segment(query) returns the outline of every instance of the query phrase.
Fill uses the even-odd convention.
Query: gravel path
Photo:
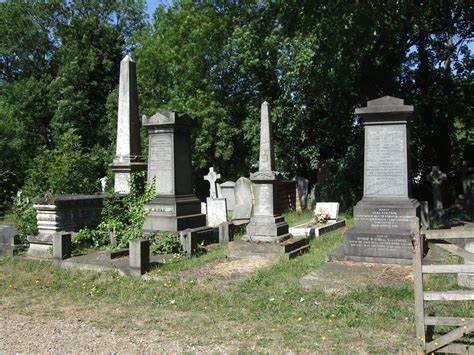
[[[187,340],[180,341],[168,340],[156,332],[122,332],[118,333],[112,330],[108,331],[99,329],[88,323],[74,320],[68,321],[53,319],[37,319],[0,310],[0,353],[100,353],[172,353],[193,352],[210,353],[214,352],[227,353],[238,353],[238,347],[221,345],[201,347],[187,345]]]

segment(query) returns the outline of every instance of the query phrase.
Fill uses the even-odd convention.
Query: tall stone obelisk
[[[130,177],[131,173],[146,170],[147,166],[143,159],[141,154],[140,133],[140,122],[138,114],[138,99],[136,73],[136,65],[128,55],[121,61],[120,68],[119,94],[118,111],[117,132],[116,155],[110,167],[115,172],[114,183],[114,192],[121,194],[126,194],[130,193]]]
[[[246,241],[271,242],[276,243],[280,242],[290,237],[288,224],[285,221],[276,203],[276,184],[278,180],[278,173],[274,171],[275,167],[272,128],[269,103],[264,102],[261,107],[260,153],[259,156],[259,170],[251,174],[250,178],[256,185],[256,194],[254,211],[246,230],[246,234],[242,239]]]

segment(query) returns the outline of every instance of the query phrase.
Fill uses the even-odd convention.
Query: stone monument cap
[[[142,115],[142,122],[143,126],[169,126],[173,125],[192,128],[198,125],[195,119],[185,113],[174,111],[164,111],[156,113],[152,116]]]
[[[363,116],[366,115],[376,115],[380,114],[387,115],[391,115],[396,114],[406,116],[404,115],[413,113],[414,109],[413,105],[404,105],[404,101],[405,100],[390,96],[385,96],[380,98],[368,101],[367,103],[367,107],[363,107],[355,109],[355,114]]]
[[[122,60],[121,62],[135,62],[131,57],[131,56],[127,54]]]

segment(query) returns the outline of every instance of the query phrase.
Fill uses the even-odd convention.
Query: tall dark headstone
[[[191,149],[191,142],[190,133],[196,124],[195,120],[183,113],[175,112],[160,112],[150,117],[144,116],[142,123],[149,133],[148,163],[148,172],[147,177],[149,183],[156,179],[155,191],[158,197],[144,206],[149,212],[142,227],[145,232],[167,231],[175,232],[190,228],[206,226],[206,216],[201,213],[201,202],[194,193],[192,182]]]
[[[130,174],[134,172],[143,171],[146,169],[146,164],[142,157],[140,141],[140,125],[138,109],[138,97],[135,62],[127,55],[121,62],[120,69],[119,93],[117,129],[116,155],[110,168],[114,171],[114,192],[121,194],[126,194],[130,193]]]
[[[432,172],[427,176],[427,180],[432,184],[433,202],[433,209],[430,214],[435,218],[441,217],[444,213],[442,198],[442,191],[441,187],[444,181],[447,180],[447,175],[441,171],[438,166],[432,166]]]
[[[362,199],[354,208],[354,226],[344,236],[344,260],[390,263],[412,263],[411,219],[418,214],[419,204],[417,200],[410,198],[411,191],[410,178],[409,124],[413,111],[413,106],[404,104],[404,100],[394,97],[386,96],[368,102],[366,107],[356,109],[355,113],[362,119],[365,133],[364,168],[364,194]]]

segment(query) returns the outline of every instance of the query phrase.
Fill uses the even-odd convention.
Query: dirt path
[[[202,347],[188,346],[186,339],[175,341],[169,340],[161,334],[151,331],[116,332],[112,330],[106,331],[85,322],[74,320],[68,321],[53,319],[40,319],[17,314],[4,310],[0,310],[0,352],[9,354],[18,353],[132,353],[172,353],[195,352],[210,353],[214,352],[227,353],[237,353],[239,348],[231,345],[225,346],[219,345]]]

